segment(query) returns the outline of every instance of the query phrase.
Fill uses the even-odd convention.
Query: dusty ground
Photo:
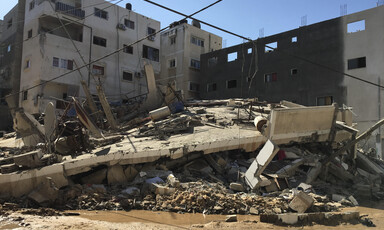
[[[77,216],[55,216],[45,217],[20,214],[20,212],[16,212],[9,216],[0,218],[0,229],[54,229],[58,230],[67,229],[140,229],[202,229],[200,228],[209,229],[360,229],[371,229],[361,224],[356,225],[346,224],[335,226],[327,226],[319,225],[300,227],[289,227],[275,226],[271,224],[259,223],[259,216],[238,216],[239,221],[236,223],[224,223],[225,216],[215,215],[191,214],[181,214],[165,212],[137,211],[126,212],[120,211],[73,211],[81,215]],[[359,211],[361,215],[368,215],[377,227],[373,229],[384,229],[384,201],[377,203],[366,204],[365,206],[344,209],[343,211]]]

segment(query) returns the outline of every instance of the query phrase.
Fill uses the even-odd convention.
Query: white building
[[[96,95],[96,83],[100,81],[109,101],[119,101],[148,93],[147,86],[143,71],[145,63],[152,63],[156,75],[160,73],[159,51],[160,45],[160,36],[154,36],[130,47],[130,44],[160,29],[160,22],[149,18],[132,11],[129,3],[125,9],[102,0],[26,0],[24,34],[24,40],[22,55],[22,66],[20,88],[23,92],[20,98],[20,106],[30,113],[40,113],[44,111],[47,103],[51,101],[55,103],[57,108],[64,108],[60,100],[72,96],[84,97],[84,92],[79,81],[83,80],[87,83],[92,94]],[[96,60],[126,46],[124,50],[94,63],[89,67],[92,74],[85,68],[57,79],[51,80],[91,61]],[[47,83],[31,89],[26,89],[45,82]],[[65,28],[61,27],[64,22]],[[76,49],[80,51],[81,57]]]
[[[184,99],[199,98],[200,84],[200,55],[212,51],[222,49],[222,38],[218,36],[201,29],[199,23],[194,21],[190,26],[186,20],[172,24],[170,29],[161,33],[161,74],[158,82],[163,85],[172,84],[177,90],[181,90]]]

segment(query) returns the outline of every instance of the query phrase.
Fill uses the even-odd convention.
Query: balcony
[[[85,17],[85,11],[83,10],[70,5],[62,3],[63,2],[56,2],[56,7],[55,9],[58,13],[59,12],[72,16],[82,19],[86,18]]]

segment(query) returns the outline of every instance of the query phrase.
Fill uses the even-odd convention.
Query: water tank
[[[132,10],[132,4],[131,3],[127,3],[126,5],[126,9],[131,10]]]
[[[201,29],[201,25],[199,21],[195,20],[192,20],[192,24],[193,26],[198,28]]]

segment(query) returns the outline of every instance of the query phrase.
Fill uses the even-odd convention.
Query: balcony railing
[[[61,2],[56,2],[56,11],[59,12],[73,16],[79,18],[84,19],[85,17],[85,11],[81,9],[76,8],[72,6],[65,4]]]

